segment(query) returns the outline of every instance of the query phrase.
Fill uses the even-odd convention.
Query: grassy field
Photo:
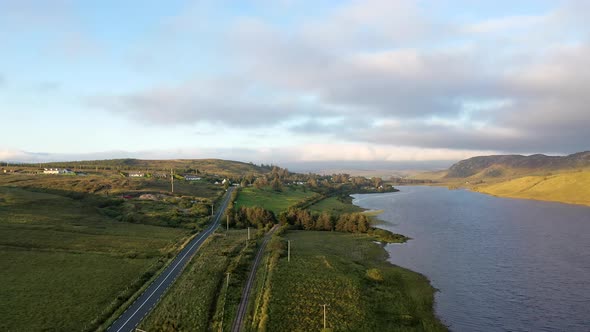
[[[235,208],[238,209],[242,206],[259,206],[272,211],[276,215],[283,211],[287,210],[291,206],[308,198],[316,194],[309,190],[305,191],[301,188],[285,186],[282,192],[273,191],[273,190],[269,188],[258,189],[254,187],[250,187],[242,188],[238,196]]]
[[[336,214],[349,213],[361,212],[364,210],[359,207],[352,204],[352,198],[348,197],[347,198],[333,197],[328,198],[324,199],[317,203],[309,207],[309,211],[317,213],[326,212],[336,215]]]
[[[39,189],[52,190],[61,190],[70,192],[117,195],[138,193],[139,192],[169,192],[171,188],[169,179],[147,178],[126,178],[117,174],[105,175],[74,176],[54,175],[41,175],[0,175],[0,186],[14,186]],[[177,180],[175,183],[175,193],[181,195],[189,195],[204,199],[208,199],[219,196],[223,193],[223,187],[202,181],[191,181]]]
[[[150,315],[140,324],[140,328],[149,331],[204,331],[208,330],[223,331],[230,331],[241,294],[254,253],[255,246],[253,240],[246,248],[247,230],[230,230],[226,236],[225,232],[214,234],[202,247],[188,265],[185,271]],[[226,275],[230,273],[229,288],[226,282]]]
[[[435,317],[433,311],[433,289],[426,278],[414,272],[389,264],[386,260],[386,252],[382,247],[368,240],[366,236],[331,232],[290,231],[285,234],[285,239],[292,240],[291,263],[283,256],[272,273],[270,296],[268,300],[266,312],[258,315],[265,318],[253,324],[263,331],[321,331],[323,314],[321,305],[328,304],[327,313],[328,328],[338,331],[445,331],[446,329]]]
[[[49,193],[33,192],[22,188],[0,187],[0,287],[0,330],[17,331],[68,331],[81,330],[91,326],[92,321],[101,317],[105,309],[117,306],[117,301],[122,300],[150,274],[163,264],[163,259],[176,251],[178,242],[189,234],[188,230],[118,222],[100,213],[98,207],[86,201]]]
[[[528,176],[489,185],[481,185],[473,188],[477,191],[493,195],[504,197],[520,198],[542,200],[576,204],[590,205],[590,171],[586,170],[543,176]]]
[[[137,170],[141,171],[152,170],[162,172],[170,172],[171,167],[177,170],[197,170],[202,173],[215,174],[226,176],[253,174],[262,174],[271,170],[253,164],[236,161],[217,159],[185,159],[163,160],[120,159],[114,159],[112,160],[82,161],[46,163],[32,166],[47,167],[66,167],[78,170],[101,170],[105,169],[112,170]]]

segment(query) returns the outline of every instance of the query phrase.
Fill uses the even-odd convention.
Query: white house
[[[144,173],[140,172],[130,172],[129,175],[129,177],[144,177]]]
[[[201,177],[199,177],[195,175],[185,175],[184,178],[187,181],[196,181],[201,180]]]
[[[68,169],[50,168],[45,168],[43,172],[43,174],[75,174],[72,170]]]

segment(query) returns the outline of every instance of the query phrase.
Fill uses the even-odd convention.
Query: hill
[[[518,155],[503,155],[481,156],[470,158],[459,162],[451,166],[446,174],[445,178],[466,178],[478,175],[481,177],[498,177],[522,174],[529,174],[535,172],[540,172],[564,170],[571,170],[590,167],[590,151],[586,151],[565,156],[549,156],[541,154],[537,154],[528,156]]]
[[[129,159],[94,160],[88,161],[75,161],[55,162],[35,164],[22,164],[18,166],[32,166],[42,168],[67,168],[79,170],[123,170],[121,171],[133,170],[164,171],[168,172],[173,168],[179,173],[197,173],[216,174],[222,176],[241,176],[249,174],[259,175],[270,171],[273,167],[235,161],[216,159],[186,159],[164,160],[151,160]]]
[[[465,187],[475,191],[502,197],[520,198],[553,201],[574,204],[590,205],[590,154],[590,150],[565,156],[549,156],[541,154],[536,154],[528,156],[518,155],[498,155],[473,157],[456,163],[445,172],[431,173],[422,174],[422,177],[429,178],[440,184],[452,187]]]
[[[493,184],[474,187],[473,189],[480,192],[497,196],[552,201],[574,204],[590,205],[590,171],[577,171],[575,172],[563,173],[547,176],[527,176],[514,179]]]

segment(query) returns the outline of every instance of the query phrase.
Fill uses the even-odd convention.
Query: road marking
[[[215,220],[211,226],[205,231],[203,233],[199,239],[195,241],[179,260],[163,279],[157,287],[148,297],[138,308],[122,325],[116,332],[121,331],[125,326],[137,313],[145,304],[157,291],[165,281],[169,278],[171,273],[176,269],[182,260],[184,260],[186,256],[202,239],[206,235],[216,228],[218,223],[221,216],[221,212],[224,211],[227,206],[226,205],[229,199],[227,198],[223,201],[222,206],[226,206],[224,208],[219,210],[215,216]],[[146,289],[144,293],[148,290]],[[142,293],[140,297],[144,294]],[[226,196],[230,197],[231,195]],[[138,322],[135,326],[137,326]]]

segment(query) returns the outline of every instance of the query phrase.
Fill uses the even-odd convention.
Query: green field
[[[312,212],[318,213],[327,212],[334,215],[348,213],[362,212],[364,210],[359,207],[352,204],[352,198],[349,197],[345,198],[337,197],[333,196],[322,200],[319,202],[310,206],[309,209]]]
[[[382,247],[368,240],[367,236],[330,232],[290,231],[285,234],[285,239],[291,240],[291,263],[283,255],[272,275],[268,312],[259,316],[268,317],[268,321],[262,323],[261,330],[272,331],[319,331],[322,327],[322,304],[328,304],[327,315],[328,327],[336,331],[445,331],[446,329],[435,317],[433,310],[433,300],[434,290],[425,277],[411,271],[389,264],[386,260],[386,252]]]
[[[2,262],[0,272],[0,330],[19,331],[73,331],[92,327],[91,321],[104,319],[108,309],[116,307],[162,265],[166,257],[178,251],[178,242],[188,235],[188,230],[118,222],[100,213],[98,207],[85,200],[77,200],[60,195],[30,191],[22,188],[0,187],[0,258]]]
[[[223,331],[230,331],[240,298],[241,294],[254,253],[255,246],[253,240],[246,248],[247,230],[230,230],[227,234],[223,232],[214,234],[205,243],[188,265],[186,269],[159,304],[139,327],[148,331],[204,331],[208,330]],[[227,286],[226,272],[230,273],[229,289]]]
[[[141,192],[163,192],[168,193],[172,187],[169,179],[147,178],[126,178],[116,173],[108,175],[72,176],[56,175],[0,175],[0,186],[15,186],[29,188],[80,193],[105,194],[115,195],[130,194]],[[174,185],[176,194],[185,195],[189,195],[201,198],[207,198],[216,197],[222,194],[224,190],[221,186],[211,184],[205,181],[192,181],[176,180]]]
[[[188,173],[193,174],[197,173],[201,175],[217,175],[221,177],[233,177],[247,175],[251,174],[258,175],[269,172],[272,168],[268,166],[263,167],[248,163],[230,160],[214,159],[184,159],[152,160],[132,159],[129,158],[125,159],[95,160],[54,162],[37,164],[23,164],[7,166],[8,169],[24,170],[29,171],[36,172],[45,168],[66,168],[87,173],[98,173],[107,174],[116,173],[120,171],[138,171],[150,173],[162,173],[169,174],[172,168],[178,174]]]
[[[268,188],[258,189],[254,187],[247,187],[241,189],[236,201],[235,208],[238,209],[242,206],[259,206],[271,211],[276,215],[283,211],[287,210],[291,206],[306,199],[316,194],[314,192],[301,188],[285,186],[283,191],[278,192]]]
[[[543,176],[528,176],[489,185],[480,185],[474,188],[476,190],[480,192],[503,197],[521,198],[561,202],[565,203],[590,205],[590,171],[587,170]]]

